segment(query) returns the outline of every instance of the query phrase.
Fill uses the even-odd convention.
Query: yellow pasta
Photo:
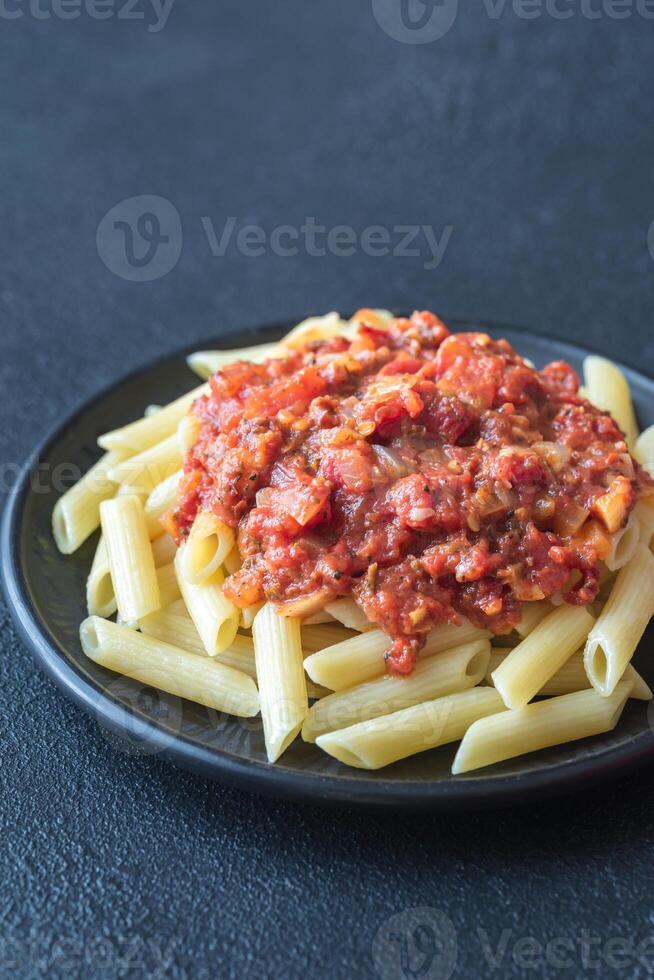
[[[253,625],[253,634],[257,675],[266,749],[269,761],[274,762],[280,757],[299,732],[308,710],[308,697],[303,662],[299,621],[295,619],[278,616],[271,604],[266,604],[255,617]]]
[[[346,629],[339,624],[332,623],[306,626],[303,623],[301,631],[303,652],[306,656],[356,636],[355,632]]]
[[[180,598],[181,594],[173,561],[157,568],[157,579],[159,587],[162,608],[166,608]]]
[[[161,599],[154,559],[151,548],[142,504],[137,496],[125,495],[104,501],[100,507],[101,524],[108,555],[109,566],[119,614],[123,620],[133,621],[161,607]]]
[[[507,707],[514,709],[523,707],[536,695],[565,662],[584,642],[595,622],[593,618],[583,606],[562,606],[544,619],[506,658],[492,675],[494,685],[501,695]]]
[[[443,652],[418,663],[411,674],[403,677],[386,675],[321,699],[311,707],[302,730],[303,740],[313,742],[320,735],[409,707],[419,703],[472,687],[479,683],[485,674],[490,655],[490,645],[487,640],[481,639]]]
[[[117,604],[110,571],[108,554],[104,538],[101,534],[95,553],[89,576],[87,580],[86,590],[87,608],[89,615],[97,615],[104,618],[112,616],[117,610]]]
[[[631,690],[632,681],[621,681],[611,696],[603,697],[591,689],[532,703],[520,709],[507,711],[474,722],[465,734],[457,752],[452,769],[454,775],[484,767],[531,752],[610,731],[617,723]]]
[[[141,453],[174,434],[179,423],[191,407],[196,399],[210,392],[209,385],[203,384],[170,403],[155,413],[99,437],[98,442],[101,447],[107,450],[116,450],[127,453]]]
[[[305,667],[312,680],[334,691],[346,689],[384,675],[386,671],[384,656],[390,645],[389,637],[380,630],[373,630],[336,644],[306,658]],[[488,638],[491,634],[466,623],[460,626],[442,625],[429,632],[425,645],[418,655],[423,659],[447,649],[464,644],[475,639]]]
[[[622,430],[631,449],[635,447],[638,437],[638,427],[634,410],[628,381],[620,369],[613,362],[601,357],[591,355],[584,360],[584,375],[588,398],[600,410],[610,413]]]
[[[144,508],[150,539],[154,539],[165,532],[160,520],[173,506],[176,502],[179,485],[183,472],[179,470],[154,488],[145,501]]]
[[[234,546],[235,540],[234,530],[209,511],[200,511],[196,516],[187,540],[182,550],[180,570],[185,580],[192,584],[198,584],[218,571]]]
[[[640,542],[650,549],[654,535],[654,498],[650,497],[639,502],[634,510],[633,515],[638,522],[640,529]]]
[[[104,455],[77,483],[57,500],[52,515],[52,530],[55,541],[60,552],[67,555],[77,550],[100,525],[100,504],[115,495],[116,489],[115,483],[107,475],[122,457],[120,453],[110,452]]]
[[[588,637],[585,652],[585,667],[592,685],[601,695],[608,696],[614,691],[632,657],[654,613],[654,554],[641,543],[632,561],[620,571],[607,603]]]
[[[134,488],[140,493],[148,494],[158,485],[178,472],[183,462],[183,458],[178,443],[176,433],[161,442],[128,459],[114,465],[109,472],[110,478],[117,483],[124,483]]]
[[[151,542],[152,551],[156,567],[160,567],[174,561],[177,549],[176,545],[172,537],[167,533],[160,536]]]
[[[282,356],[285,352],[279,348],[277,342],[272,342],[258,345],[251,347],[225,351],[217,350],[199,351],[192,354],[187,358],[188,367],[203,379],[207,379],[222,367],[240,360],[245,360],[254,363],[259,363],[269,357]]]
[[[316,741],[320,748],[346,765],[369,770],[376,770],[413,755],[461,739],[470,725],[479,719],[503,711],[504,707],[501,697],[494,689],[478,687],[423,703],[377,718],[319,736]]]
[[[654,476],[654,426],[651,426],[643,431],[636,443],[634,451],[634,455],[637,460],[650,474]]]
[[[196,585],[189,583],[184,577],[181,570],[184,547],[178,549],[175,563],[178,584],[190,615],[203,642],[206,651],[209,656],[214,657],[229,647],[236,636],[239,620],[239,611],[223,594],[222,587],[224,577],[220,571],[215,572],[211,577]]]
[[[256,686],[252,678],[221,663],[180,649],[141,633],[96,617],[90,617],[80,626],[80,637],[84,653],[95,662],[107,668],[174,695],[217,710],[242,717],[252,717],[259,712],[259,701]]]
[[[367,618],[364,612],[352,598],[340,598],[326,605],[325,610],[332,618],[347,628],[353,630],[360,632],[364,632],[373,629],[373,625]]]
[[[584,666],[584,652],[582,648],[571,656],[556,673],[545,684],[538,693],[538,696],[558,696],[582,690],[590,689],[591,685]],[[622,679],[633,681],[633,687],[630,695],[633,699],[648,701],[652,699],[652,692],[648,685],[631,664],[627,668]],[[492,673],[503,661],[511,651],[510,649],[492,649],[489,666],[485,680],[492,686]]]

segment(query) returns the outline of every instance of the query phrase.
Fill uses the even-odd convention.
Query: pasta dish
[[[100,526],[101,532],[87,586],[89,617],[81,626],[82,648],[95,662],[167,692],[243,718],[261,713],[268,759],[275,762],[299,734],[346,765],[375,769],[433,747],[460,741],[452,772],[462,773],[549,746],[614,728],[628,698],[652,698],[630,661],[654,611],[654,429],[639,435],[627,380],[617,367],[599,356],[586,358],[584,388],[572,367],[558,360],[538,369],[509,345],[482,332],[453,333],[430,311],[399,318],[381,310],[361,310],[348,322],[336,314],[308,319],[279,342],[237,351],[203,351],[188,360],[206,382],[166,407],[150,406],[141,419],[98,439],[106,455],[54,506],[53,530],[61,552],[72,553]]]

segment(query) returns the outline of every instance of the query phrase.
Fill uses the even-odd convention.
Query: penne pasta
[[[157,568],[157,579],[159,587],[162,608],[167,608],[176,601],[181,598],[181,594],[173,561]]]
[[[499,695],[493,688],[474,688],[419,704],[393,713],[319,736],[315,743],[323,750],[344,764],[363,769],[376,770],[413,755],[461,739],[470,725],[479,719],[506,710]]]
[[[144,509],[150,538],[154,539],[165,532],[160,520],[175,504],[180,481],[182,476],[182,470],[179,470],[152,489],[144,504]]]
[[[647,498],[639,502],[634,510],[633,515],[639,523],[640,531],[640,542],[648,548],[651,548],[652,542],[654,535],[654,498]]]
[[[452,769],[453,774],[468,772],[531,752],[610,731],[617,723],[631,690],[632,681],[626,680],[621,682],[609,697],[602,697],[594,690],[586,690],[533,703],[517,710],[507,711],[474,722],[465,734],[457,752]]]
[[[641,524],[633,512],[626,526],[611,536],[611,550],[605,559],[605,564],[609,571],[617,571],[626,565],[633,557],[640,542],[642,531]]]
[[[308,626],[321,625],[330,623],[333,624],[336,622],[333,616],[331,616],[325,609],[317,611],[310,616],[302,618],[301,621],[302,626]]]
[[[108,477],[109,473],[122,457],[120,453],[110,452],[104,455],[77,483],[57,500],[52,515],[52,532],[59,551],[63,554],[69,555],[76,551],[100,525],[100,504],[116,494],[116,484]]]
[[[258,613],[263,606],[263,603],[258,603],[251,606],[240,609],[240,615],[239,624],[244,629],[251,629],[255,618]]]
[[[312,706],[302,729],[302,736],[305,741],[313,742],[322,734],[395,712],[414,705],[475,686],[485,675],[490,655],[489,640],[482,639],[453,648],[419,662],[410,675],[400,677],[389,674],[325,697]]]
[[[252,717],[259,712],[259,701],[256,686],[252,678],[221,663],[183,650],[141,633],[96,617],[90,617],[81,624],[80,637],[83,651],[90,659],[104,667],[130,677],[147,685],[216,710],[242,717]]]
[[[635,557],[619,573],[606,605],[588,636],[584,661],[588,676],[595,690],[606,697],[614,691],[632,657],[654,612],[654,556],[649,549],[639,544]]]
[[[161,598],[153,554],[151,549],[143,507],[138,497],[129,494],[104,501],[99,508],[103,535],[107,550],[109,566],[119,614],[124,621],[136,620],[161,607]]]
[[[253,636],[258,684],[267,755],[270,762],[276,761],[298,734],[308,711],[308,699],[302,654],[299,620],[277,615],[271,604],[266,604],[255,617],[253,625]]]
[[[217,350],[198,351],[190,355],[187,359],[187,363],[190,369],[202,378],[207,379],[222,367],[240,360],[246,360],[256,364],[270,357],[281,356],[284,352],[279,349],[277,341],[258,345],[251,347],[225,351]]]
[[[519,636],[524,640],[533,631],[552,610],[551,606],[545,601],[533,602],[523,603],[521,610],[521,617],[520,621],[515,628]]]
[[[235,544],[234,530],[209,511],[199,511],[182,551],[180,570],[185,580],[191,584],[199,584],[219,570]]]
[[[590,689],[591,685],[584,666],[584,652],[582,648],[571,656],[538,693],[538,696],[558,696],[582,690]],[[633,699],[648,701],[652,699],[652,692],[648,685],[631,664],[629,664],[622,679],[633,681],[633,687],[630,695]],[[491,653],[489,667],[485,679],[488,684],[492,686],[492,673],[503,661],[511,651],[510,649],[493,649]]]
[[[200,584],[191,584],[184,577],[181,570],[184,546],[178,550],[174,565],[180,590],[190,615],[203,642],[207,654],[212,658],[227,649],[232,643],[236,635],[239,621],[239,610],[223,595],[222,586],[225,577],[217,570],[211,577],[206,579]]]
[[[636,443],[634,451],[634,455],[637,460],[645,469],[649,474],[654,476],[654,426],[651,426],[643,431]]]
[[[353,599],[347,598],[342,598],[329,603],[325,607],[325,611],[335,620],[347,628],[353,630],[360,632],[365,632],[374,628],[374,624],[369,621],[363,611]]]
[[[175,646],[201,656],[208,656],[204,644],[192,620],[185,609],[176,609],[171,606],[145,617],[138,623],[142,632]],[[218,661],[243,672],[256,679],[253,642],[251,638],[237,634],[229,646],[215,657]]]
[[[390,642],[388,636],[379,630],[373,630],[321,650],[305,659],[305,668],[313,681],[334,691],[338,691],[355,686],[385,674],[386,668],[384,657]],[[430,632],[419,657],[424,659],[448,649],[476,640],[490,637],[491,633],[480,630],[465,622],[462,626],[442,625]]]
[[[592,354],[584,360],[584,376],[588,399],[599,409],[611,414],[625,435],[629,447],[634,449],[638,438],[638,427],[634,410],[628,381],[621,370],[609,360]]]
[[[178,425],[176,435],[178,447],[181,454],[185,454],[196,442],[200,431],[201,425],[198,419],[191,413],[187,413],[181,420]]]
[[[89,576],[87,580],[86,591],[87,608],[89,615],[95,615],[105,618],[112,616],[117,610],[117,604],[110,571],[108,554],[104,538],[101,534],[95,553]]]
[[[316,340],[323,340],[342,335],[348,329],[348,324],[343,321],[337,312],[332,312],[323,316],[318,316],[307,318],[295,327],[278,342],[278,348],[284,354],[288,348],[295,348]]]
[[[139,493],[149,494],[158,485],[175,474],[181,467],[183,459],[178,443],[176,433],[161,442],[128,459],[118,463],[109,470],[110,479],[117,483],[124,483],[133,488]]]
[[[226,574],[231,575],[240,569],[242,565],[239,549],[237,544],[234,545],[223,561],[223,567]]]
[[[155,562],[155,566],[158,568],[174,561],[177,549],[175,542],[171,535],[166,533],[160,536],[151,542],[152,551]]]
[[[125,453],[141,453],[174,434],[180,421],[198,398],[210,392],[209,385],[203,384],[163,407],[157,412],[120,428],[104,434],[98,438],[99,445],[106,450],[115,450]]]
[[[508,708],[516,709],[523,707],[535,696],[566,661],[585,641],[596,620],[582,606],[563,606],[550,614],[509,654],[492,674],[492,681]]]
[[[356,633],[346,629],[338,624],[331,624],[302,626],[301,631],[303,652],[305,656],[355,637]]]

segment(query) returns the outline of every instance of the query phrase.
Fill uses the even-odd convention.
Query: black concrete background
[[[654,264],[646,242],[653,215],[652,22],[631,4],[560,2],[571,18],[520,16],[502,4],[469,0],[446,37],[424,46],[400,43],[379,29],[369,0],[176,2],[165,27],[156,32],[151,5],[98,7],[115,15],[101,21],[73,7],[5,0],[0,6],[0,388],[3,405],[0,447],[4,481],[48,427],[87,396],[128,370],[177,347],[240,326],[309,312],[366,305],[421,307],[509,321],[577,341],[654,373]],[[653,868],[654,780],[651,770],[571,799],[492,814],[393,818],[307,808],[254,798],[121,752],[35,669],[3,610],[0,663],[0,974],[22,976],[316,977],[649,976],[654,960],[642,943],[654,932]],[[232,244],[222,258],[212,256],[200,219],[211,218],[218,233],[229,216],[270,230],[311,217],[325,226],[424,225],[454,228],[441,265],[425,270],[429,256],[243,255]],[[126,282],[103,265],[95,245],[99,220],[117,202],[147,193],[168,199],[182,218],[183,248],[176,268],[155,282]],[[375,972],[372,946],[379,929],[378,947],[392,952],[385,971]],[[421,933],[419,915],[389,919],[420,905],[434,910]],[[399,959],[403,938],[410,958]]]

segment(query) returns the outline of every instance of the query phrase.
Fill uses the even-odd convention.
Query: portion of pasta
[[[599,357],[586,358],[584,389],[571,366],[559,361],[538,370],[503,341],[479,332],[453,334],[429,311],[398,319],[384,310],[361,310],[348,322],[335,313],[305,320],[281,341],[241,350],[198,352],[188,363],[206,382],[165,407],[149,407],[141,419],[99,437],[105,456],[54,505],[52,530],[61,552],[71,554],[99,527],[101,532],[87,584],[88,617],[80,627],[82,649],[98,664],[174,695],[242,718],[261,714],[268,760],[275,762],[299,735],[349,767],[377,769],[435,747],[459,741],[451,771],[460,774],[537,750],[609,731],[616,725],[628,698],[650,700],[653,694],[630,662],[654,612],[654,428],[639,435],[627,379],[615,365]]]

